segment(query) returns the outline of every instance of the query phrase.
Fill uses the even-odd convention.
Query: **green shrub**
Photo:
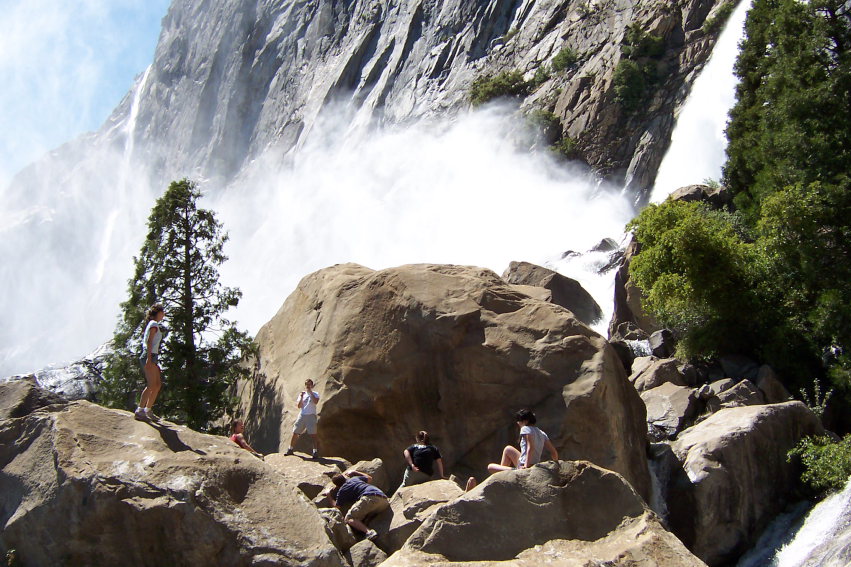
[[[634,61],[627,59],[622,59],[615,69],[613,76],[613,81],[615,96],[615,101],[621,104],[625,110],[630,111],[635,110],[644,99],[648,85],[648,81],[642,68],[639,64]]]
[[[511,97],[518,98],[527,96],[531,89],[531,84],[523,79],[522,75],[518,70],[502,72],[495,76],[485,75],[477,77],[471,85],[469,94],[471,102],[475,107],[500,97]]]
[[[668,200],[661,204],[648,206],[627,226],[641,245],[641,250],[631,261],[629,271],[632,279],[644,293],[643,307],[657,318],[660,323],[673,330],[679,339],[678,354],[686,358],[703,358],[726,352],[749,353],[758,337],[759,314],[763,301],[760,291],[763,263],[756,253],[754,245],[748,242],[738,218],[729,213],[713,210],[703,203],[674,201]]]
[[[816,415],[820,418],[823,418],[828,402],[832,396],[834,391],[832,388],[823,393],[821,389],[820,379],[816,378],[813,381],[813,394],[811,398],[809,392],[805,387],[800,389],[801,398],[807,407]]]
[[[552,58],[552,67],[555,72],[561,72],[573,66],[579,59],[578,53],[569,46],[565,46]]]
[[[621,48],[622,54],[626,57],[634,60],[642,58],[660,58],[664,53],[664,38],[649,33],[641,29],[641,25],[636,22],[628,27]]]
[[[822,493],[835,490],[841,490],[847,483],[851,474],[851,435],[847,435],[837,442],[826,436],[808,437],[800,441],[798,445],[787,454],[789,460],[799,457],[804,469],[800,479],[817,493]]]
[[[712,16],[706,19],[702,27],[702,31],[705,33],[710,33],[722,27],[732,13],[735,7],[735,1],[729,1],[718,8]]]
[[[551,75],[549,68],[546,64],[543,64],[537,68],[531,83],[532,83],[533,88],[537,88],[545,82],[550,79]]]
[[[578,148],[578,142],[572,138],[568,137],[564,137],[558,143],[551,145],[551,150],[557,155],[565,159],[576,159],[579,157]]]

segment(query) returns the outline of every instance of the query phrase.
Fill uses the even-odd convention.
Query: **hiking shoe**
[[[152,412],[152,411],[148,410],[144,412],[150,421],[159,421],[160,417],[156,415]]]
[[[375,541],[376,538],[377,540],[378,535],[376,531],[373,529],[371,529],[366,532],[365,537],[367,539],[371,541]]]
[[[313,450],[312,453],[312,458],[313,460],[317,460],[320,458],[317,450]]]
[[[137,409],[134,413],[134,418],[139,421],[149,421],[150,419],[147,413],[143,410]]]
[[[285,453],[285,456],[290,456],[294,454],[294,451],[292,447],[289,447]]]

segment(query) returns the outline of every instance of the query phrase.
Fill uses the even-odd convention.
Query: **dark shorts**
[[[139,359],[140,366],[144,373],[145,366],[147,359],[147,353],[143,352]],[[153,363],[158,365],[158,354],[154,352],[151,356]]]

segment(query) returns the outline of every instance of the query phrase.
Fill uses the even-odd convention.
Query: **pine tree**
[[[793,0],[755,0],[746,24],[746,37],[735,69],[740,81],[737,90],[737,102],[732,111],[727,133],[729,141],[728,161],[724,169],[725,184],[736,194],[736,203],[753,222],[758,216],[760,203],[770,195],[791,185],[818,182],[824,184],[841,183],[851,158],[851,59],[848,54],[851,41],[851,21],[843,0],[812,0],[808,2]]]
[[[138,257],[134,258],[135,271],[128,283],[128,299],[121,304],[121,317],[113,339],[114,353],[108,362],[101,397],[108,406],[124,408],[132,407],[144,381],[137,359],[141,351],[144,312],[152,303],[160,302],[165,306],[169,330],[161,350],[160,364],[163,369],[164,387],[157,401],[158,411],[165,417],[186,423],[194,429],[209,430],[235,404],[228,394],[237,377],[246,371],[238,364],[253,347],[249,336],[224,317],[227,310],[237,305],[241,297],[240,290],[220,285],[218,268],[227,258],[222,251],[228,237],[212,211],[196,207],[201,193],[193,182],[184,179],[172,183],[153,208],[148,221],[148,233]]]

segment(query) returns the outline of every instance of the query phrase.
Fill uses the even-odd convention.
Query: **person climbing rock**
[[[380,489],[370,484],[373,478],[368,474],[357,471],[351,471],[333,475],[332,480],[337,489],[329,495],[333,505],[345,512],[345,522],[356,530],[364,534],[367,539],[374,541],[378,536],[377,532],[366,525],[366,519],[387,509],[390,505],[388,498]]]

